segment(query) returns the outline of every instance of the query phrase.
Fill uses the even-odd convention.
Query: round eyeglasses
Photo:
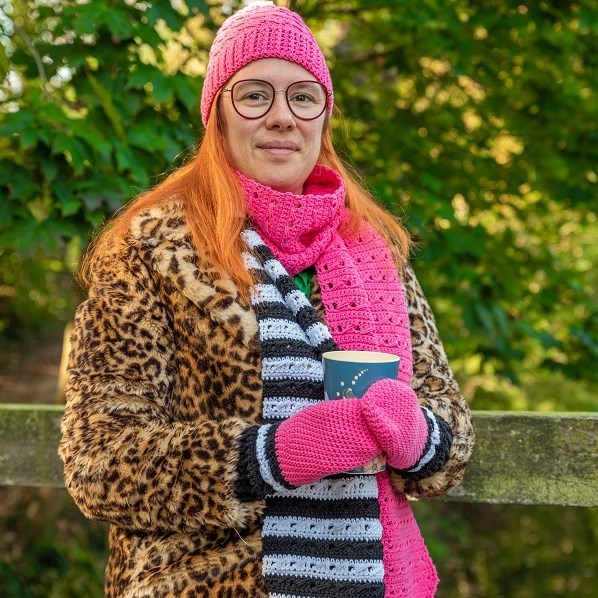
[[[230,93],[233,107],[240,116],[247,119],[257,119],[266,115],[272,106],[277,92],[284,92],[287,104],[293,115],[302,120],[313,120],[319,117],[325,110],[328,104],[328,99],[330,95],[324,85],[314,81],[298,81],[291,84],[285,89],[275,89],[269,82],[254,79],[236,81],[230,88],[223,89],[221,93]]]

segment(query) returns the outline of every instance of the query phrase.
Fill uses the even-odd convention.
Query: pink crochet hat
[[[277,7],[271,2],[258,1],[237,12],[225,20],[217,33],[209,53],[209,60],[201,98],[201,107],[202,121],[206,125],[215,96],[222,86],[240,69],[255,60],[266,58],[279,58],[294,62],[307,70],[332,94],[332,81],[323,54],[311,32],[298,14],[284,7]],[[332,96],[330,96],[328,110],[332,110]]]

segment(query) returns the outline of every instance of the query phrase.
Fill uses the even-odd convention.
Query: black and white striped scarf
[[[340,475],[294,489],[288,489],[277,480],[277,472],[273,472],[267,454],[271,440],[266,425],[261,427],[256,442],[261,477],[278,491],[267,496],[263,529],[263,572],[270,598],[317,598],[342,596],[380,598],[384,597],[382,550],[382,528],[379,518],[378,489],[375,475]],[[255,231],[246,229],[241,235],[252,251],[244,253],[245,265],[256,281],[252,294],[252,303],[257,315],[262,349],[263,415],[266,424],[276,424],[307,406],[323,400],[322,352],[338,348],[325,324],[320,319],[309,301]]]

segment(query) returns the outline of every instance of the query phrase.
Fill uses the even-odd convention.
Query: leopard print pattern
[[[241,503],[234,494],[238,439],[246,426],[261,422],[261,366],[255,314],[235,300],[232,283],[219,277],[213,268],[198,262],[186,236],[178,236],[182,223],[147,213],[136,221],[132,238],[98,263],[89,295],[77,310],[68,367],[69,377],[59,453],[64,463],[66,486],[85,516],[111,523],[105,594],[108,598],[218,595],[257,597],[266,595],[261,574],[261,529],[263,503]]]

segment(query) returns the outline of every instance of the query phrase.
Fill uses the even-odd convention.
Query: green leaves
[[[124,3],[113,3],[91,2],[84,4],[77,3],[65,6],[62,10],[63,17],[66,21],[65,25],[71,25],[78,34],[97,34],[105,27],[112,36],[114,42],[132,38],[136,29],[136,13]]]
[[[118,39],[127,39],[133,36],[135,29],[134,23],[129,19],[127,15],[118,10],[118,5],[108,5],[105,12],[104,17],[106,25],[114,37]]]
[[[93,91],[98,99],[106,117],[110,122],[113,128],[120,140],[124,140],[126,136],[122,119],[113,102],[111,94],[108,89],[101,84],[95,76],[88,71],[86,74],[87,79]]]
[[[91,225],[96,227],[132,196],[151,183],[159,173],[166,171],[174,158],[189,149],[194,143],[194,130],[199,124],[199,98],[202,81],[192,79],[181,72],[168,74],[169,49],[163,36],[174,35],[193,15],[208,11],[204,3],[177,4],[177,10],[166,1],[151,6],[93,2],[61,5],[60,19],[56,20],[54,12],[41,6],[34,20],[23,25],[32,45],[26,44],[22,36],[13,36],[14,51],[10,57],[11,68],[21,73],[23,90],[21,94],[4,98],[13,107],[4,110],[0,99],[0,191],[6,199],[0,219],[0,245],[26,252],[38,246],[53,252],[65,245],[73,234],[88,238]],[[143,44],[149,44],[155,54],[151,65],[140,59]],[[42,93],[40,74],[48,81],[47,93]],[[63,68],[69,69],[66,80],[58,76]],[[170,27],[171,34],[164,29],[164,22]],[[10,60],[3,51],[1,60]]]
[[[5,117],[0,120],[0,136],[5,137],[10,137],[14,135],[18,136],[29,133],[36,126],[36,121],[34,115],[25,111],[19,111],[9,117]]]
[[[160,21],[164,21],[171,30],[178,30],[182,27],[184,20],[183,16],[177,11],[173,10],[169,2],[158,2],[156,1],[151,4],[146,13],[148,21],[151,25],[155,25]]]

